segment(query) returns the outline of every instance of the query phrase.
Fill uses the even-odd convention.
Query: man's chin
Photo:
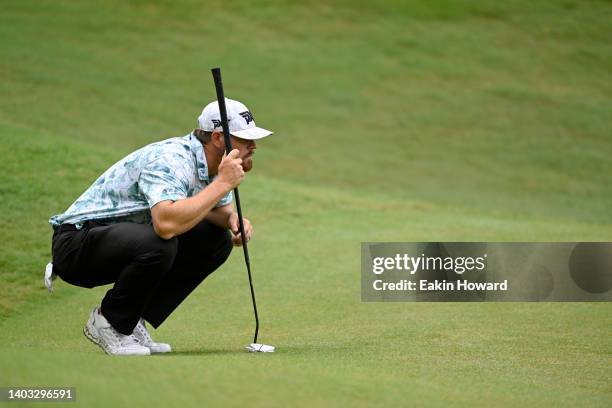
[[[248,159],[243,161],[242,166],[244,171],[247,172],[251,170],[253,166],[253,162],[252,159]]]

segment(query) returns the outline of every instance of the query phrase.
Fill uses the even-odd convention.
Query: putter
[[[254,287],[253,287],[247,243],[245,236],[244,225],[239,195],[238,187],[234,187],[234,193],[236,208],[238,213],[239,225],[243,250],[248,276],[256,325],[255,330],[254,339],[252,343],[245,347],[248,352],[275,352],[275,347],[273,346],[257,343],[259,327],[259,320],[255,297]],[[221,75],[221,71],[219,67],[211,69],[215,85],[225,143],[227,155],[231,152],[232,148],[224,94]]]

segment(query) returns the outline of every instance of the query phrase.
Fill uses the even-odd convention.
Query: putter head
[[[257,343],[252,343],[247,346],[246,345],[246,350],[250,352],[275,352],[275,347],[273,346]]]

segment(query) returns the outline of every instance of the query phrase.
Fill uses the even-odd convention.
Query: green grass
[[[360,243],[372,241],[612,241],[612,185],[608,182],[612,169],[612,33],[609,27],[612,5],[604,1],[446,1],[230,2],[150,2],[136,1],[57,2],[5,1],[0,14],[0,195],[2,199],[0,219],[0,385],[76,385],[78,405],[190,406],[397,405],[440,406],[609,406],[612,402],[612,308],[609,303],[485,304],[360,303]],[[42,271],[50,256],[49,216],[64,211],[101,172],[130,151],[152,141],[188,133],[204,104],[215,98],[209,67],[222,65],[227,96],[242,100],[253,110],[258,124],[277,132],[259,145],[254,170],[240,188],[244,208],[257,230],[250,249],[262,321],[261,340],[279,347],[275,355],[252,355],[241,352],[253,332],[248,285],[240,252],[198,289],[154,335],[173,344],[174,355],[144,359],[108,359],[79,333],[90,309],[107,289],[83,290],[60,282],[50,297],[42,287]]]

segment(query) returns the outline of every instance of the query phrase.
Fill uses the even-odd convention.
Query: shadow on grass
[[[164,354],[160,354],[160,356],[183,356],[206,355],[232,355],[245,354],[248,352],[243,349],[196,349],[194,350],[188,350],[174,351],[170,353]]]
[[[243,354],[247,355],[254,354],[272,354],[295,355],[320,355],[321,353],[332,354],[336,352],[346,353],[346,347],[342,345],[333,346],[311,345],[284,345],[280,346],[276,345],[276,351],[273,353],[254,353],[246,351],[244,348],[220,349],[206,349],[204,348],[198,349],[174,351],[167,354],[160,354],[160,356],[194,356],[199,355],[203,356],[208,355],[239,355]]]

